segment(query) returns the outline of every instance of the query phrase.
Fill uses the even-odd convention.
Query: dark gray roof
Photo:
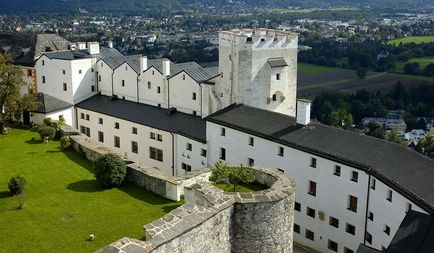
[[[36,97],[39,102],[40,102],[40,106],[33,112],[40,113],[49,113],[67,108],[69,108],[73,106],[73,105],[57,98],[51,96],[47,94],[41,93],[37,93]]]
[[[243,105],[232,105],[207,117],[206,120],[213,122],[268,139],[345,164],[368,171],[381,179],[387,184],[411,199],[428,211],[434,213],[434,161],[423,155],[403,146],[383,140],[361,135],[357,133],[323,125],[318,123],[312,123],[307,126],[296,124],[296,119],[285,115]]]
[[[432,253],[434,250],[434,217],[431,215],[427,215],[416,211],[410,210],[406,215],[399,228],[392,240],[386,252],[387,253]]]
[[[33,66],[36,59],[40,57],[43,53],[53,51],[60,51],[69,50],[71,43],[67,40],[55,34],[43,34],[21,33],[10,33],[2,32],[0,35],[0,51],[4,50],[7,53],[11,54],[16,64],[27,66]]]
[[[186,69],[184,71],[194,79],[195,81],[200,83],[205,82],[219,75],[218,68],[219,67],[213,67],[207,68],[200,67],[196,68]]]
[[[364,244],[360,244],[358,249],[357,249],[356,253],[382,253],[383,251],[378,250],[365,245]]]
[[[168,114],[169,109],[159,108],[154,106],[118,99],[112,101],[109,97],[101,95],[96,95],[76,105],[76,107],[89,110],[111,116],[165,131],[182,135],[184,136],[198,141],[204,143],[206,142],[206,122],[201,117],[179,112],[173,112]]]
[[[97,59],[112,58],[122,56],[122,54],[117,50],[113,48],[100,47],[100,53],[95,55],[90,55],[87,50],[88,49],[80,50],[52,52],[44,53],[44,55],[45,55],[51,59],[70,60],[74,60],[79,59],[96,57]]]
[[[288,65],[284,58],[282,57],[280,58],[272,58],[268,59],[268,64],[269,62],[270,66],[274,68],[275,67],[283,67],[288,66]]]

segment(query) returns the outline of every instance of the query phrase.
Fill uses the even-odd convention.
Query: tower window
[[[67,91],[67,84],[65,83],[63,83],[63,90],[66,91]]]
[[[195,100],[196,100],[196,93],[194,91],[192,94],[192,99]]]
[[[278,72],[276,75],[276,80],[280,80],[280,74]]]
[[[125,86],[125,80],[122,80],[122,84],[120,85]]]
[[[226,149],[224,148],[220,148],[220,159],[222,160],[226,160]]]
[[[157,88],[157,93],[161,93],[161,87],[159,85]]]
[[[277,101],[277,96],[278,95],[274,94],[272,96],[272,101]]]

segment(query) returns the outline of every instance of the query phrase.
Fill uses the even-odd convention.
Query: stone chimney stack
[[[148,68],[147,65],[147,56],[141,56],[140,59],[140,74],[141,74]]]
[[[297,124],[306,125],[310,123],[311,105],[311,101],[306,99],[298,99],[297,102],[297,109],[296,120]]]
[[[113,48],[113,41],[108,41],[108,48]]]
[[[162,62],[162,68],[163,76],[170,76],[171,71],[170,68],[170,60],[166,59],[163,59]]]

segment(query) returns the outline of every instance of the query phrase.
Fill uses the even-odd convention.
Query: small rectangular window
[[[161,87],[159,85],[157,88],[157,93],[161,93]]]
[[[125,86],[125,80],[122,80],[122,82],[121,86]]]
[[[372,235],[368,232],[366,232],[366,241],[370,244],[372,244]]]
[[[91,87],[91,92],[95,92],[95,86],[93,84]]]
[[[82,74],[82,70],[80,68],[79,73],[80,74]]]
[[[81,113],[80,116],[81,119],[84,119],[85,118],[85,114],[83,113]]]
[[[329,225],[333,226],[334,227],[339,228],[339,220],[337,218],[330,216],[329,219]]]
[[[392,191],[390,190],[388,190],[386,199],[390,202],[392,202]]]
[[[42,83],[46,83],[46,77],[44,76],[42,76]]]
[[[306,229],[305,232],[305,236],[306,238],[311,240],[314,241],[314,232],[310,230]]]
[[[316,186],[317,186],[316,182],[310,181],[309,180],[309,185],[308,194],[313,195],[311,196],[316,196]]]
[[[90,119],[90,115],[88,114],[86,114],[86,120],[89,121]]]
[[[102,63],[101,61],[100,66],[103,67],[103,62]]]
[[[307,207],[307,209],[306,214],[311,217],[314,218],[315,218],[316,214],[316,213],[315,209],[313,209],[309,207]]]
[[[98,76],[98,81],[101,82],[101,75]]]
[[[372,221],[374,220],[374,214],[370,211],[368,215],[368,219]]]
[[[103,118],[99,118],[99,124],[103,125]]]
[[[344,253],[354,253],[354,251],[345,247],[344,249]]]
[[[185,80],[185,74],[183,74],[182,79]]]
[[[114,146],[118,148],[120,148],[120,137],[116,136],[114,136]]]
[[[120,127],[120,126],[119,122],[115,122],[115,129],[119,129]]]
[[[225,132],[225,128],[221,128],[220,134],[221,136],[225,136],[226,130]]]
[[[309,165],[313,168],[316,168],[317,164],[317,159],[312,157],[311,160],[311,164]]]
[[[183,163],[182,164],[182,169],[186,171],[187,172],[191,171],[191,166],[187,164]]]
[[[341,166],[337,165],[335,165],[334,172],[333,174],[336,176],[340,176],[341,174]]]
[[[98,133],[98,141],[104,143],[104,133],[100,131]]]
[[[346,232],[350,234],[355,235],[355,226],[352,225],[347,223],[346,226]]]
[[[280,74],[278,72],[276,75],[276,80],[280,80]]]
[[[151,132],[150,135],[150,139],[154,139],[155,141],[156,137],[156,134],[153,132]]]
[[[349,194],[348,206],[348,210],[355,212],[357,212],[357,204],[358,200],[357,197],[350,195]]]
[[[300,231],[300,226],[299,225],[294,223],[294,229],[293,229],[295,233],[298,233],[299,235]]]
[[[132,152],[137,154],[138,152],[138,143],[134,141],[132,141],[131,144],[131,150]]]
[[[284,148],[283,147],[279,147],[278,154],[279,156],[283,157],[284,155]]]
[[[295,211],[299,211],[300,213],[301,209],[301,204],[299,202],[295,202],[294,209]]]
[[[358,182],[358,172],[354,171],[352,171],[351,181],[356,182]]]
[[[163,151],[159,149],[152,147],[149,148],[150,152],[150,158],[158,161],[163,162]]]
[[[137,134],[137,128],[136,127],[132,127],[132,134]]]
[[[207,157],[207,150],[203,149],[201,149],[201,156],[206,157]]]
[[[372,178],[371,181],[371,189],[375,190],[376,186],[376,182],[375,178]]]
[[[196,93],[194,91],[192,94],[192,100],[196,100]]]
[[[186,143],[186,150],[188,151],[192,151],[192,144],[190,143]]]
[[[94,72],[94,68],[91,68],[91,72],[93,73]]]
[[[277,101],[277,96],[278,95],[274,94],[272,96],[272,101]]]
[[[158,141],[162,142],[163,141],[162,136],[161,134],[157,134],[157,141]]]
[[[254,159],[250,158],[248,158],[248,165],[250,166],[254,166]]]
[[[249,137],[249,144],[250,146],[254,146],[254,138],[253,137]]]
[[[65,83],[63,83],[63,90],[66,91],[67,91],[67,84]]]
[[[150,88],[151,90],[151,82],[149,80],[147,84],[149,90]]]
[[[224,148],[220,148],[220,154],[219,159],[224,160],[226,160],[226,149]]]
[[[44,66],[45,65],[45,61],[43,59],[42,61],[42,65]]]
[[[386,233],[388,235],[390,235],[390,227],[387,225],[385,225],[384,227],[384,231],[383,229],[384,233]]]
[[[66,71],[64,70],[62,70],[63,75],[67,74],[66,73]]]
[[[338,252],[338,244],[335,242],[331,240],[328,240],[328,249],[329,249],[335,252]]]

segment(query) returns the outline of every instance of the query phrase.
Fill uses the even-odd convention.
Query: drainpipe
[[[173,133],[171,133],[172,139],[172,176],[175,176],[175,137]]]
[[[112,97],[114,94],[114,70],[112,70],[112,76],[111,80],[112,78],[111,82],[112,86],[111,84],[112,88]]]
[[[139,74],[137,77],[137,101],[139,104]]]
[[[369,207],[370,193],[371,175],[369,171],[368,172],[368,181],[367,198],[366,206],[365,217],[364,232],[363,239],[365,245],[366,243],[366,238],[367,226],[367,222]]]

